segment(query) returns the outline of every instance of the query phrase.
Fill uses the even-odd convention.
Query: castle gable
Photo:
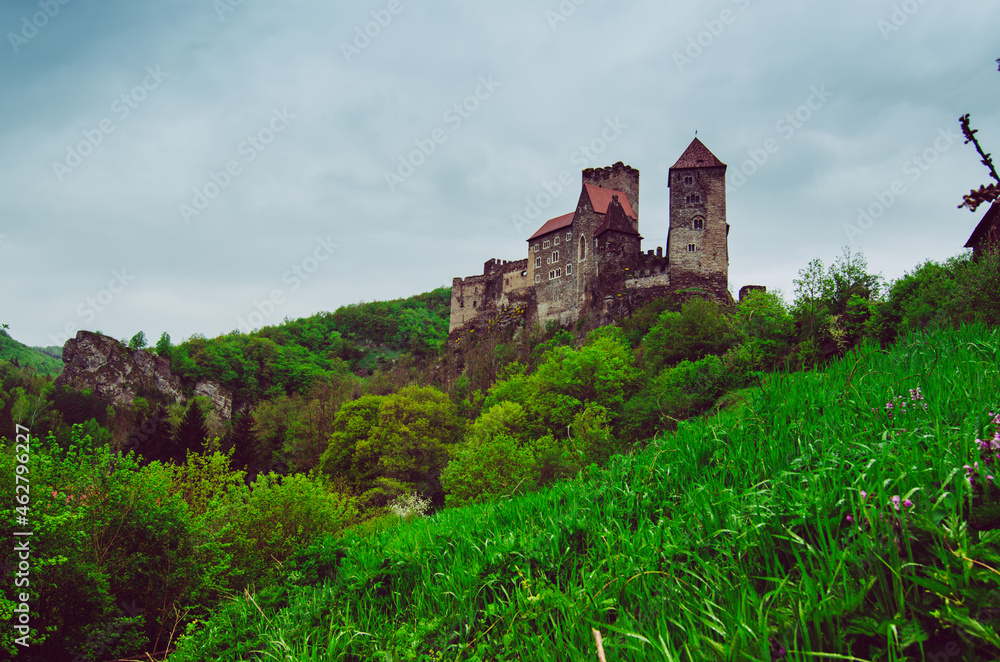
[[[613,194],[612,198],[607,207],[603,222],[594,233],[594,237],[598,237],[607,231],[616,231],[631,235],[639,235],[638,231],[633,228],[633,219],[628,218],[626,210],[620,202],[618,194]],[[628,202],[626,197],[625,204]]]
[[[626,194],[617,190],[603,188],[588,184],[584,184],[585,191],[589,198],[591,204],[591,208],[596,212],[603,215],[607,213],[612,200],[617,196],[620,205],[624,211],[625,215],[634,220],[637,220],[637,216]]]

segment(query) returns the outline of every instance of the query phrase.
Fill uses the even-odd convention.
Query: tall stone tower
[[[728,300],[728,226],[726,212],[726,166],[699,141],[696,137],[669,171],[670,205],[670,221],[667,244],[670,284],[674,290],[692,287],[702,288],[719,301]]]

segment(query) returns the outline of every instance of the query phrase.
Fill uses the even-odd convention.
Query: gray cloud
[[[731,284],[760,283],[790,293],[796,271],[816,256],[829,263],[850,239],[843,228],[896,184],[906,189],[853,244],[867,253],[871,267],[893,278],[927,258],[943,259],[958,252],[980,217],[956,208],[962,194],[987,179],[970,145],[936,143],[941,131],[957,133],[959,115],[969,111],[989,150],[1000,140],[994,31],[1000,8],[986,1],[951,4],[913,0],[895,4],[914,11],[893,16],[893,4],[852,1],[830,4],[719,0],[715,3],[574,1],[494,5],[378,1],[344,7],[303,0],[274,5],[244,0],[221,14],[213,0],[142,3],[55,0],[59,8],[29,40],[20,34],[41,4],[19,1],[0,7],[7,51],[0,58],[7,121],[0,128],[0,235],[0,315],[17,338],[30,344],[53,345],[72,324],[122,337],[168,331],[174,339],[229,332],[277,288],[285,295],[265,324],[362,301],[409,296],[479,271],[487,257],[520,258],[533,227],[518,232],[510,219],[565,170],[579,182],[579,148],[598,138],[609,118],[628,126],[589,166],[624,161],[642,171],[641,226],[648,248],[665,241],[668,169],[695,133],[730,167]],[[318,238],[328,237],[340,246],[295,288],[285,274],[313,254]],[[417,166],[393,192],[385,178],[415,151],[432,143]],[[548,207],[542,220],[572,210],[578,191],[571,187]],[[135,278],[116,294],[107,289],[113,272],[124,269]],[[186,223],[180,205],[192,206],[199,192],[212,200]],[[61,178],[52,163],[68,163],[69,151],[89,151]],[[802,119],[814,87],[832,94]],[[500,84],[471,103],[483,78]],[[270,123],[277,112],[291,116],[279,132]],[[146,77],[158,67],[168,75],[155,81]],[[913,164],[934,149],[934,163]],[[737,187],[731,177],[752,171]]]

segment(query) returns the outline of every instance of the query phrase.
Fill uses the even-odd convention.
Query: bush
[[[53,436],[31,446],[30,460],[31,474],[32,567],[30,591],[33,621],[47,626],[32,633],[31,648],[20,650],[18,659],[106,659],[164,646],[178,614],[190,609],[197,613],[218,596],[213,590],[212,569],[218,568],[216,549],[209,543],[199,545],[187,507],[173,491],[169,473],[158,463],[141,468],[134,454],[120,455],[111,451],[106,444],[97,446],[81,425],[73,426],[64,451]],[[0,450],[0,494],[0,520],[9,539],[15,529],[13,454],[6,447]]]
[[[322,481],[302,475],[279,476],[273,473],[259,476],[252,486],[240,485],[212,504],[206,519],[218,530],[220,540],[227,545],[233,566],[243,571],[240,587],[257,586],[273,580],[275,572],[287,558],[322,535],[337,533],[357,519],[358,511],[354,500],[344,495],[329,491]]]
[[[445,502],[447,506],[458,506],[485,500],[493,497],[524,492],[535,484],[534,470],[535,458],[531,450],[525,447],[526,435],[526,415],[521,405],[511,402],[502,402],[495,405],[482,415],[469,430],[466,440],[456,448],[454,456],[442,473],[441,480],[446,493]]]

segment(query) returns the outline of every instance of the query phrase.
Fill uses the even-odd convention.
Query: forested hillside
[[[0,359],[11,363],[17,366],[29,367],[35,369],[40,375],[57,376],[62,368],[62,360],[37,348],[29,347],[13,339],[6,330],[0,330]]]
[[[188,632],[177,659],[224,659],[238,652],[292,650],[297,659],[388,655],[403,659],[517,659],[524,641],[538,641],[540,659],[574,657],[589,645],[581,622],[622,636],[611,643],[621,659],[647,659],[656,650],[760,656],[764,650],[915,650],[957,633],[975,638],[969,653],[991,655],[993,642],[963,618],[984,618],[946,606],[986,604],[986,579],[955,573],[949,548],[994,569],[990,473],[975,479],[974,439],[989,439],[1000,314],[1000,270],[997,255],[926,263],[890,285],[869,272],[862,257],[848,252],[828,267],[815,260],[800,271],[791,307],[778,293],[756,292],[728,310],[696,298],[657,301],[620,323],[584,335],[558,325],[496,327],[458,349],[443,347],[447,290],[395,302],[360,304],[246,334],[190,339],[175,347],[163,336],[153,351],[171,358],[184,376],[222,379],[240,394],[232,421],[220,420],[197,397],[188,408],[138,399],[116,408],[90,393],[58,387],[32,370],[0,361],[3,527],[15,531],[15,435],[30,434],[32,551],[31,618],[60,628],[39,634],[27,652],[0,637],[0,648],[25,660],[73,657],[80,641],[99,642],[82,659],[96,661],[148,653],[162,658]],[[914,502],[925,522],[907,554],[889,544],[893,497]],[[861,577],[838,558],[808,555],[846,544],[870,559]],[[893,583],[907,563],[938,564],[906,584]],[[929,404],[931,417],[901,421],[902,403]],[[396,529],[402,519],[431,514],[420,529]],[[847,516],[870,527],[845,539]],[[324,622],[315,605],[329,606],[343,622]],[[879,493],[877,510],[849,494]],[[815,586],[841,586],[832,598],[817,594]],[[891,626],[901,633],[897,643],[884,636]],[[16,604],[5,596],[0,607],[7,614]],[[819,529],[803,523],[820,512]],[[922,461],[934,475],[910,470]],[[650,583],[669,573],[674,584]]]

